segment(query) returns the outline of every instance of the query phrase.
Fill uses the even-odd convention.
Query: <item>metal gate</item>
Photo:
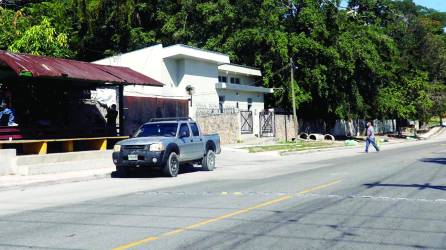
[[[253,116],[251,111],[240,111],[241,123],[241,133],[244,134],[252,134],[253,132]]]
[[[274,113],[272,112],[267,111],[263,112],[260,112],[259,116],[260,120],[260,137],[273,137],[275,136],[274,129]]]

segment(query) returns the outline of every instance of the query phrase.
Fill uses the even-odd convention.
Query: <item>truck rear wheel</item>
[[[213,150],[209,149],[206,154],[202,160],[202,166],[203,170],[208,171],[213,171],[215,168],[215,160],[216,158],[215,153]]]
[[[178,157],[176,153],[175,152],[171,152],[163,169],[164,174],[169,177],[176,177],[178,174],[180,165]]]

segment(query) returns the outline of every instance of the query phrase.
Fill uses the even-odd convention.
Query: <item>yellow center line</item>
[[[131,248],[142,244],[147,243],[151,241],[157,240],[160,238],[152,236],[141,240],[129,243],[118,247],[113,249],[114,250],[122,250]]]
[[[124,250],[146,243],[160,239],[162,237],[171,236],[193,229],[209,224],[242,214],[247,213],[251,211],[282,202],[283,201],[291,199],[293,197],[290,195],[285,195],[278,198],[271,200],[249,207],[245,208],[226,214],[213,218],[206,220],[181,228],[165,233],[158,237],[156,236],[151,236],[141,240],[122,245],[112,249],[115,250]],[[340,182],[342,180],[337,180],[331,182],[313,187],[302,191],[297,194],[303,194],[311,192],[322,189]]]
[[[302,191],[297,194],[303,194],[319,190],[327,187],[338,183],[342,181],[340,180],[337,180],[324,184],[310,188]]]

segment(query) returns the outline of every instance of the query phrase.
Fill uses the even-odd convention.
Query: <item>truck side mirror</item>
[[[181,138],[189,137],[187,135],[187,132],[186,131],[182,131],[180,135],[180,139]]]

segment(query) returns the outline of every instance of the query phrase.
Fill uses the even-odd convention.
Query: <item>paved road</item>
[[[0,192],[0,249],[232,249],[421,249],[446,249],[446,142],[439,141],[426,143],[414,143],[403,146],[389,146],[379,153],[362,154],[357,149],[281,157],[268,154],[250,155],[240,152],[225,152],[220,159],[219,168],[214,173],[198,172],[190,168],[177,178],[172,179],[148,176],[143,178],[111,179],[36,187]]]

